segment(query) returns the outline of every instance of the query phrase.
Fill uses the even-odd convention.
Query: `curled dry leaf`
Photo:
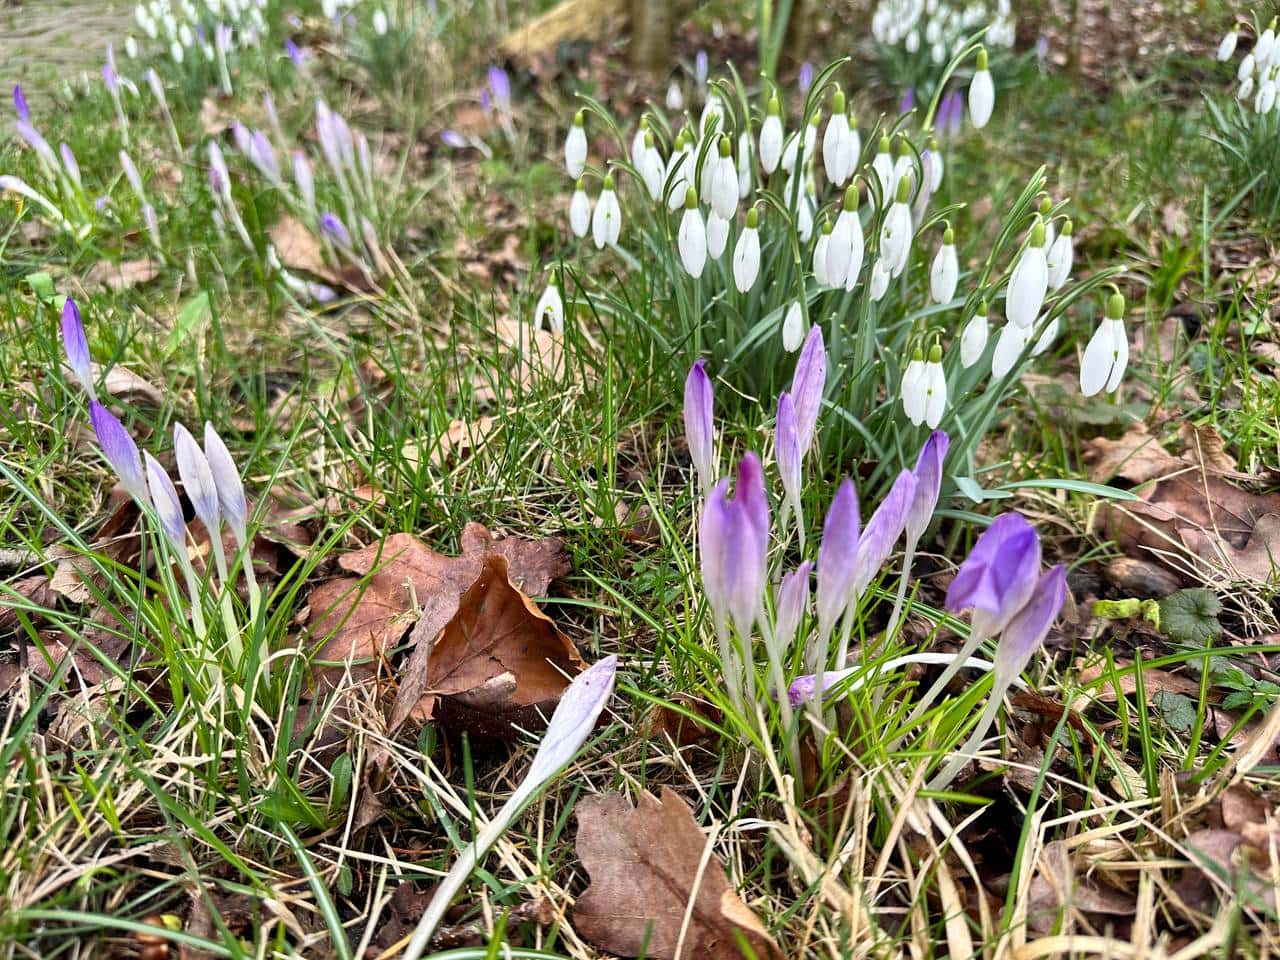
[[[101,261],[94,265],[83,278],[82,285],[88,291],[107,289],[114,291],[126,290],[149,282],[159,275],[161,264],[157,261],[146,259],[136,259],[117,263]]]
[[[684,799],[665,786],[660,799],[643,792],[635,808],[619,793],[581,800],[577,806],[578,830],[576,849],[592,883],[574,905],[573,922],[577,934],[603,950],[624,957],[646,956],[655,960],[670,960],[676,956],[714,960],[736,960],[753,955],[739,948],[740,937],[758,960],[781,960],[782,952],[758,918],[733,890],[722,867],[713,857],[703,866],[707,840]]]
[[[1064,910],[1107,916],[1131,916],[1136,909],[1136,901],[1133,895],[1104,886],[1086,872],[1078,871],[1073,852],[1065,841],[1049,842],[1040,852],[1028,893],[1027,915],[1030,926],[1038,932],[1046,933],[1055,928],[1060,913]],[[1065,929],[1072,926],[1070,919]]]

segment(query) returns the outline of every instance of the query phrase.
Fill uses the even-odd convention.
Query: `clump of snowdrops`
[[[990,50],[1011,50],[1015,40],[1016,24],[1010,0],[998,0],[993,4],[982,2],[955,3],[950,0],[879,0],[872,15],[871,33],[879,48],[881,71],[896,85],[919,94],[932,95],[939,76],[951,59],[962,52],[976,31],[982,31],[983,41]]]

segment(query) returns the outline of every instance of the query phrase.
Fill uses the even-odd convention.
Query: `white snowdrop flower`
[[[967,369],[977,363],[985,351],[989,336],[988,307],[983,299],[974,315],[966,324],[962,332],[960,344],[960,357],[962,367]]]
[[[1053,317],[1045,326],[1034,346],[1031,355],[1035,358],[1048,350],[1056,340],[1060,329],[1060,322],[1058,317]]]
[[[1252,77],[1255,69],[1255,54],[1251,52],[1242,59],[1237,71],[1237,79],[1242,82]]]
[[[1116,292],[1109,297],[1103,321],[1092,337],[1084,352],[1080,373],[1082,394],[1092,396],[1104,389],[1108,392],[1114,392],[1120,384],[1128,362],[1129,348],[1123,321],[1125,302],[1122,295]]]
[[[828,121],[822,144],[822,155],[824,167],[829,182],[842,187],[850,175],[848,155],[851,144],[851,132],[846,111],[845,96],[838,86],[832,98],[832,113]]]
[[[794,353],[800,348],[804,341],[806,332],[801,304],[797,300],[791,302],[786,311],[782,326],[782,341],[785,352]]]
[[[374,31],[377,36],[381,37],[386,35],[389,27],[387,14],[384,9],[379,8],[372,14],[372,24]]]
[[[948,226],[944,233],[943,242],[931,264],[930,275],[930,294],[935,303],[942,304],[948,303],[953,299],[958,283],[958,258],[954,243],[954,234],[952,229]]]
[[[782,155],[784,134],[778,99],[775,94],[768,102],[766,116],[761,127],[759,142],[759,153],[761,165],[766,175],[771,175],[778,166]]]
[[[706,236],[707,254],[710,259],[718,260],[723,254],[727,246],[727,242],[730,226],[730,221],[719,216],[713,209],[707,217],[706,226]]]
[[[819,142],[820,116],[816,111],[811,118],[802,135],[801,150],[805,167],[808,168],[811,161],[815,155]]]
[[[788,173],[793,173],[795,169],[796,159],[799,146],[799,135],[793,132],[786,140],[783,149],[780,164],[782,169]]]
[[[1043,221],[1038,221],[1032,229],[1028,246],[1023,250],[1013,268],[1006,295],[1006,314],[1010,323],[1022,328],[1031,328],[1041,309],[1048,291],[1048,267],[1045,246],[1045,227]]]
[[[204,58],[208,62],[213,62],[216,55],[215,47],[212,44],[204,43],[201,48]]]
[[[924,422],[931,430],[937,428],[945,412],[947,403],[947,386],[942,362],[942,349],[937,343],[931,347],[922,379],[924,393]]]
[[[134,35],[128,35],[125,40],[124,45],[124,49],[127,57],[132,60],[137,58],[138,54],[138,45]]]
[[[700,135],[707,136],[720,132],[723,125],[725,112],[723,104],[714,89],[708,93],[699,121],[698,128]]]
[[[842,209],[837,218],[828,244],[826,272],[828,283],[835,288],[844,287],[849,290],[855,285],[862,266],[865,241],[858,213],[858,192],[856,182],[846,189]]]
[[[797,199],[796,222],[796,231],[800,240],[807,243],[812,235],[814,220],[814,208],[812,198],[812,189],[802,183]],[[786,194],[789,200],[792,192],[789,179]]]
[[[1254,110],[1260,114],[1265,114],[1271,111],[1276,104],[1277,87],[1275,81],[1269,79],[1260,85],[1254,103]]]
[[[904,42],[904,47],[909,54],[915,54],[920,49],[920,36],[918,31],[913,29],[908,34]]]
[[[652,200],[656,201],[660,199],[664,180],[664,166],[661,155],[654,143],[653,133],[646,131],[645,136],[645,142],[641,150],[638,168],[644,183],[647,192]]]
[[[941,39],[941,23],[936,19],[931,19],[926,25],[924,37],[925,42],[931,45],[938,43]]]
[[[941,65],[946,61],[947,55],[947,48],[943,43],[939,42],[932,45],[930,49],[930,53],[931,61],[936,65]]]
[[[941,186],[944,174],[944,159],[936,137],[930,137],[924,157],[926,162],[927,181],[930,193],[936,193]]]
[[[1254,86],[1254,81],[1252,77],[1246,77],[1241,84],[1237,92],[1237,99],[1242,102],[1249,100],[1253,92]]]
[[[899,181],[896,198],[887,213],[881,230],[880,243],[881,255],[891,268],[893,277],[899,276],[905,268],[908,258],[913,232],[910,212],[907,202],[910,184],[907,179]]]
[[[848,117],[849,136],[845,140],[845,154],[846,164],[843,172],[845,181],[852,176],[858,167],[861,156],[862,143],[857,124],[857,119],[851,108]]]
[[[686,191],[692,184],[696,159],[691,146],[691,135],[685,130],[678,136],[666,169],[664,180],[671,183],[670,193],[667,200],[669,209],[673,211],[677,209],[683,204]]]
[[[732,263],[735,286],[740,293],[746,293],[753,287],[759,274],[761,255],[758,227],[759,216],[756,209],[752,208],[747,213],[746,224],[735,246]]]
[[[682,91],[680,85],[674,77],[670,83],[667,90],[665,100],[665,104],[668,110],[674,112],[682,111],[684,107],[684,100]]]
[[[913,425],[918,426],[924,423],[927,410],[926,381],[926,365],[922,351],[917,347],[912,358],[907,365],[902,378],[900,390],[903,409],[908,419]]]
[[[544,330],[544,320],[552,333],[559,335],[563,333],[564,323],[564,307],[560,292],[554,278],[548,284],[535,308],[534,319],[534,330],[539,331]]]
[[[696,191],[691,186],[686,193],[685,210],[678,231],[678,249],[685,271],[696,280],[701,277],[707,258],[707,239],[705,226],[699,209]]]
[[[175,64],[182,65],[185,55],[184,49],[180,42],[175,40],[170,45],[170,54]]]
[[[639,168],[643,160],[645,151],[646,136],[649,132],[649,125],[648,116],[642,117],[632,140],[630,154],[633,165]]]
[[[585,191],[583,182],[580,178],[576,184],[569,204],[569,219],[572,232],[577,238],[585,237],[590,227],[591,215],[591,204]]]
[[[612,175],[605,176],[602,192],[596,203],[592,216],[592,229],[593,239],[597,248],[601,249],[606,245],[615,245],[619,240],[621,221],[621,209],[615,193]]]
[[[1030,345],[1033,332],[1030,327],[1021,327],[1011,322],[1006,322],[998,338],[992,359],[992,376],[998,379],[1004,377],[1016,364],[1024,351]]]
[[[585,167],[588,151],[588,145],[585,130],[585,112],[579,109],[574,118],[573,123],[566,137],[564,148],[565,165],[570,176],[576,180],[581,176]]]
[[[185,48],[190,48],[194,42],[194,34],[189,24],[184,23],[179,26],[178,33],[178,39]]]
[[[893,174],[894,166],[890,153],[891,145],[888,136],[882,136],[879,142],[877,151],[872,162],[872,168],[876,175],[880,188],[882,202],[889,202],[893,192],[894,178]]]
[[[977,69],[971,81],[968,92],[968,102],[972,123],[978,129],[985,127],[989,121],[993,111],[995,100],[994,85],[988,67],[988,56],[985,48],[980,48],[977,57]]]
[[[719,138],[718,154],[714,159],[714,166],[711,181],[711,207],[719,217],[726,221],[732,219],[737,212],[738,194],[738,179],[736,165],[731,154],[731,144],[728,136],[723,135]],[[713,161],[709,156],[707,163]]]
[[[751,194],[752,180],[752,162],[751,157],[752,141],[748,132],[744,130],[739,136],[738,143],[737,169],[738,181],[738,194],[740,199],[745,199]]]
[[[914,186],[916,169],[910,148],[905,139],[899,141],[897,153],[891,176],[891,193],[896,191],[897,184],[905,179],[910,185]]]
[[[1068,219],[1063,225],[1062,229],[1050,248],[1047,257],[1049,289],[1055,291],[1061,288],[1069,278],[1074,259],[1073,223]]]
[[[694,163],[700,156],[702,164],[695,187],[702,201],[709,205],[712,199],[713,183],[717,171],[718,155],[718,138],[714,138],[704,153],[701,143],[694,151]]]
[[[1276,46],[1275,19],[1271,23],[1257,39],[1253,53],[1258,64],[1265,64],[1271,62]]]
[[[892,276],[891,265],[881,256],[875,260],[872,268],[869,286],[869,294],[872,302],[880,302],[887,292]]]
[[[813,250],[812,270],[815,280],[819,287],[832,287],[827,269],[827,260],[832,232],[832,226],[829,220],[824,217],[818,237]]]
[[[1217,60],[1220,62],[1226,62],[1231,58],[1235,51],[1238,39],[1238,33],[1233,29],[1225,34],[1221,40],[1217,52]]]

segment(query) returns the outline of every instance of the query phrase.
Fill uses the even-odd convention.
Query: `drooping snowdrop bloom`
[[[1240,86],[1237,92],[1237,99],[1242,103],[1250,99],[1254,89],[1254,81],[1252,77],[1246,77]]]
[[[1093,335],[1084,352],[1080,371],[1081,391],[1086,396],[1092,396],[1104,389],[1108,392],[1114,392],[1120,384],[1128,362],[1129,348],[1123,321],[1125,302],[1123,296],[1116,291],[1108,299],[1104,319]]]
[[[962,332],[960,344],[960,357],[962,367],[967,369],[977,363],[984,353],[989,339],[988,306],[986,300],[981,300],[975,313],[966,324]]]
[[[892,278],[892,269],[882,255],[877,257],[873,264],[869,286],[869,294],[872,302],[880,302],[886,294]]]
[[[881,254],[889,265],[893,277],[900,275],[908,262],[913,232],[910,210],[907,203],[911,183],[904,177],[898,184],[895,200],[887,213],[881,230],[880,243]]]
[[[708,94],[699,119],[698,130],[704,137],[720,133],[724,123],[725,109],[719,95],[715,90],[710,90]]]
[[[570,176],[576,180],[581,176],[587,159],[588,147],[585,131],[585,111],[579,110],[575,115],[572,125],[566,137],[564,148],[564,154],[566,167]]]
[[[846,178],[852,175],[858,168],[861,157],[862,143],[858,129],[857,118],[851,107],[847,116],[849,132],[846,148],[846,154],[848,165],[845,170]]]
[[[612,175],[608,174],[604,177],[603,188],[592,213],[592,234],[597,249],[601,249],[606,245],[615,245],[619,240],[621,221],[621,209],[615,193]]]
[[[768,102],[766,116],[761,128],[759,142],[759,152],[761,165],[766,175],[771,175],[778,166],[782,155],[784,134],[778,99],[774,94]]]
[[[1267,27],[1258,38],[1253,52],[1257,63],[1261,65],[1268,65],[1272,63],[1276,48],[1277,39],[1276,34],[1276,21],[1274,17]]]
[[[737,170],[738,180],[738,195],[740,199],[745,199],[751,194],[753,166],[751,157],[752,145],[752,139],[748,131],[744,130],[739,134],[738,143]]]
[[[1031,357],[1036,357],[1047,351],[1057,339],[1060,327],[1059,318],[1055,316],[1045,325],[1032,350]]]
[[[940,187],[944,176],[944,159],[937,138],[932,135],[928,141],[927,148],[923,156],[925,163],[926,180],[930,193],[936,193]]]
[[[683,411],[687,445],[701,490],[709,490],[716,480],[718,469],[715,454],[715,442],[713,412],[714,402],[714,392],[712,383],[706,370],[707,360],[698,360],[691,368],[686,380]]]
[[[652,200],[656,201],[660,199],[663,186],[664,165],[661,154],[655,145],[652,131],[646,131],[639,158],[638,169],[644,182],[646,190]]]
[[[730,227],[730,221],[722,218],[713,210],[708,213],[706,224],[707,254],[709,259],[718,260],[725,253]]]
[[[882,136],[879,142],[877,150],[872,162],[872,167],[877,177],[883,202],[889,202],[893,194],[892,189],[894,181],[894,164],[890,154],[891,144],[888,136]]]
[[[1034,332],[1032,326],[1022,327],[1009,321],[1002,328],[992,356],[992,376],[997,379],[1002,378],[1011,371],[1031,343]]]
[[[1255,54],[1251,52],[1243,58],[1237,70],[1237,79],[1241,82],[1251,79],[1254,73],[1256,61]]]
[[[863,263],[865,240],[858,213],[858,191],[856,181],[846,189],[842,209],[836,220],[827,248],[827,280],[831,287],[843,287],[851,291],[856,284]]]
[[[942,304],[948,303],[953,299],[958,283],[958,258],[954,243],[954,233],[949,225],[945,231],[942,245],[939,249],[932,263],[930,273],[930,294],[935,303]]]
[[[1047,294],[1049,277],[1046,248],[1046,229],[1043,221],[1038,221],[1032,228],[1028,245],[1024,248],[1012,270],[1006,295],[1006,314],[1010,323],[1022,328],[1031,328],[1043,305]]]
[[[1049,250],[1047,258],[1049,289],[1055,291],[1061,288],[1069,278],[1074,258],[1073,226],[1071,221],[1067,220]]]
[[[1235,28],[1227,32],[1221,40],[1217,50],[1217,60],[1220,62],[1226,62],[1231,58],[1235,51],[1238,39],[1238,35]]]
[[[669,84],[665,98],[665,104],[668,110],[674,113],[682,111],[684,107],[684,97],[678,80],[673,77]]]
[[[782,341],[785,352],[792,353],[799,349],[804,341],[805,332],[803,312],[799,301],[792,301],[789,305],[784,316],[782,327]]]
[[[1256,113],[1261,114],[1269,113],[1275,107],[1277,99],[1277,85],[1273,79],[1268,78],[1260,84],[1254,102],[1254,109]]]
[[[926,383],[926,365],[923,352],[917,347],[904,372],[900,389],[904,413],[913,425],[918,426],[924,422],[927,410]]]
[[[664,179],[670,183],[670,190],[667,200],[669,209],[673,211],[679,208],[684,201],[687,189],[692,185],[696,160],[692,145],[692,135],[685,129],[677,136],[672,153],[667,165]]]
[[[968,95],[968,102],[971,120],[975,128],[981,129],[987,125],[994,109],[995,93],[993,81],[988,68],[988,56],[985,48],[980,48],[977,55],[977,69],[970,83]]]
[[[759,274],[761,255],[758,227],[759,215],[757,209],[753,208],[748,211],[744,228],[736,243],[732,262],[735,287],[741,293],[746,293],[753,287]]]
[[[734,217],[737,211],[738,195],[738,184],[737,169],[731,153],[731,144],[728,135],[721,135],[718,144],[718,153],[712,173],[710,203],[715,213],[726,222]]]
[[[853,136],[846,111],[845,95],[838,86],[832,98],[832,112],[823,138],[822,151],[824,167],[829,182],[837,186],[843,186],[851,175],[856,161],[852,156],[852,142]]]
[[[579,179],[576,184],[569,205],[569,220],[572,233],[578,238],[585,237],[590,227],[591,213],[591,207],[589,199],[585,191],[583,180]]]
[[[374,11],[372,18],[372,24],[375,34],[380,37],[385,36],[389,28],[388,18],[385,10],[379,8]]]
[[[643,161],[646,135],[650,131],[648,114],[641,118],[632,140],[630,156],[633,165],[638,169]]]
[[[833,229],[829,219],[824,216],[813,252],[812,269],[815,281],[819,286],[824,288],[832,286],[827,269],[827,260]]]
[[[564,304],[557,283],[553,277],[548,283],[535,308],[534,315],[534,331],[540,331],[544,329],[544,321],[552,333],[558,335],[563,334],[564,322]]]
[[[942,349],[936,342],[931,348],[923,375],[924,398],[924,421],[930,429],[936,429],[941,421],[947,407],[947,387],[942,362]]]
[[[896,185],[905,178],[914,186],[916,170],[914,160],[910,146],[905,139],[899,139],[891,177],[891,192],[896,189]]]
[[[687,190],[685,211],[678,232],[678,248],[684,268],[691,277],[698,279],[702,274],[707,258],[707,240],[705,227],[698,204],[696,191],[691,187]]]

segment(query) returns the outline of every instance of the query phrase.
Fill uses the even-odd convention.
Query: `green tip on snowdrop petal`
[[[1107,319],[1118,320],[1123,318],[1125,310],[1125,297],[1116,289],[1108,299],[1106,307],[1106,314]]]

